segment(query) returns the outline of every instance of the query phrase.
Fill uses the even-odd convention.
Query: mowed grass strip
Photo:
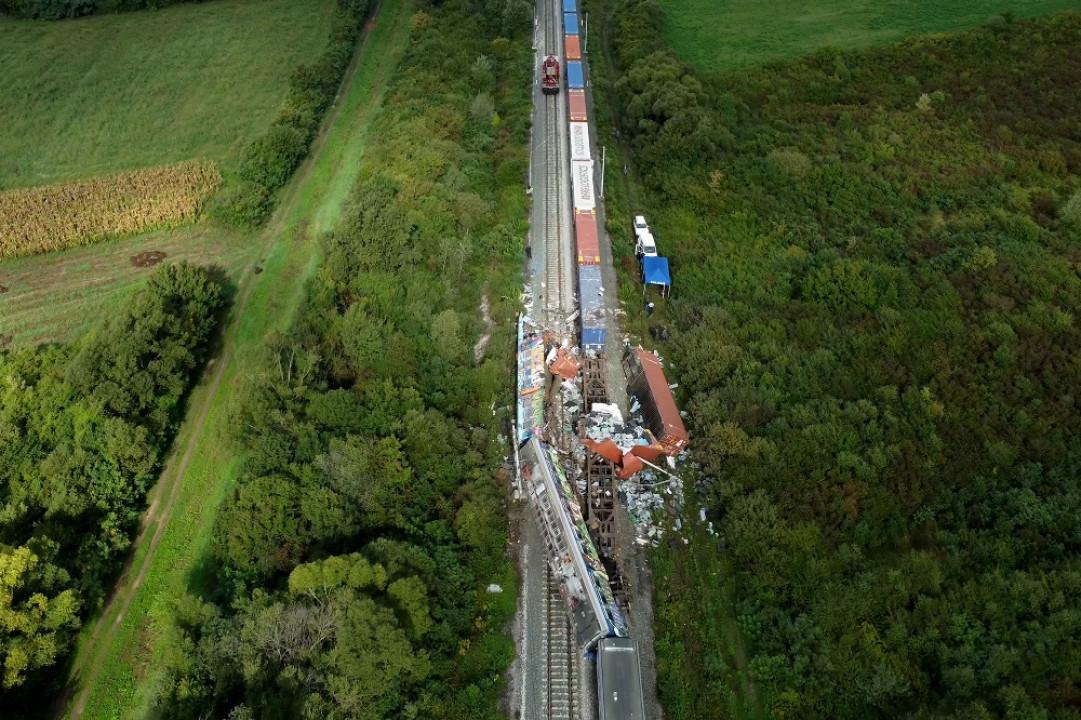
[[[142,579],[125,608],[116,607],[84,628],[75,665],[75,704],[86,701],[82,718],[129,718],[150,716],[160,680],[154,658],[169,654],[174,600],[195,585],[200,591],[199,560],[207,554],[215,512],[233,483],[240,461],[228,439],[231,404],[244,376],[260,367],[259,356],[268,334],[288,329],[304,296],[304,287],[319,262],[317,234],[335,226],[347,195],[340,190],[353,186],[359,173],[373,118],[409,37],[409,0],[385,0],[360,52],[326,133],[317,141],[311,157],[287,187],[280,209],[260,236],[258,247],[268,251],[259,274],[249,267],[240,281],[237,305],[225,331],[223,356],[214,360],[207,377],[214,378],[217,366],[224,364],[218,384],[204,382],[194,392],[169,465],[148,499],[153,507],[144,540],[135,548],[130,572],[120,582],[123,591],[142,570]],[[179,474],[176,462],[187,453],[191,462]],[[151,551],[149,541],[163,523],[158,545]],[[173,497],[170,514],[164,520],[158,512]],[[88,682],[84,695],[77,685]]]
[[[233,282],[238,281],[243,269],[247,268],[258,248],[254,236],[220,228],[205,223],[148,233],[134,237],[42,255],[0,261],[0,346],[10,343],[19,346],[50,342],[68,342],[94,327],[129,295],[137,289],[154,268],[137,263],[138,257],[146,253],[164,253],[164,262],[187,261],[221,268]]]
[[[667,37],[674,49],[686,60],[703,70],[725,70],[799,56],[827,46],[845,49],[863,47],[892,42],[917,34],[960,30],[978,25],[1009,11],[1019,18],[1066,10],[1081,10],[1081,0],[882,0],[824,0],[816,3],[803,0],[658,0],[664,11]]]
[[[213,162],[195,160],[164,166],[146,168],[85,180],[0,192],[0,258],[48,252],[91,243],[110,237],[128,235],[157,228],[171,227],[194,219],[203,202],[221,181],[221,176]]]
[[[212,2],[179,4],[162,10],[97,16],[61,22],[26,21],[0,18],[0,189],[39,185],[198,158],[222,161],[266,130],[286,96],[289,75],[298,64],[315,61],[324,48],[334,10],[334,0],[216,0]]]

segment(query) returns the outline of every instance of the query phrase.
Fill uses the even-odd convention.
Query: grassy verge
[[[218,381],[200,386],[191,398],[191,416],[179,435],[175,455],[151,497],[152,506],[162,506],[178,484],[171,516],[157,521],[166,523],[153,552],[148,541],[140,543],[122,587],[147,568],[128,605],[121,603],[97,622],[103,629],[94,637],[92,627],[84,634],[75,668],[76,681],[94,680],[85,690],[85,718],[137,717],[148,711],[156,681],[153,662],[171,615],[171,602],[192,583],[196,559],[205,552],[214,515],[235,474],[238,460],[226,440],[229,411],[239,378],[252,370],[255,352],[268,334],[288,327],[303,296],[304,285],[318,261],[314,236],[333,225],[340,212],[346,189],[353,184],[368,136],[366,124],[378,106],[382,92],[407,41],[409,2],[387,0],[366,40],[324,136],[288,188],[282,206],[262,236],[270,249],[260,275],[249,271],[242,280],[238,310],[225,334],[225,355],[216,362],[227,363]],[[188,454],[192,461],[178,477],[176,460]]]
[[[1029,17],[1051,12],[1081,8],[1077,0],[1030,0],[1026,2],[1004,2],[1000,0],[952,0],[948,2],[929,2],[914,0],[884,3],[871,0],[843,0],[827,3],[811,3],[786,0],[765,3],[758,0],[659,0],[665,14],[667,39],[672,47],[685,59],[703,70],[729,69],[800,56],[823,47],[856,48],[888,43],[921,33],[955,31],[979,25],[994,16],[1009,12],[1019,17]]]
[[[298,64],[314,60],[324,48],[334,9],[334,0],[220,0],[214,3],[177,5],[159,11],[96,16],[56,24],[0,18],[0,126],[0,187],[26,186],[196,158],[220,160],[244,146],[267,128],[285,96],[289,74]]]
[[[660,695],[667,716],[671,718],[730,718],[734,720],[764,720],[769,716],[761,708],[750,671],[745,640],[736,613],[737,582],[734,570],[713,536],[699,522],[684,522],[684,533],[690,543],[676,547],[663,545],[651,554],[654,575],[656,652]],[[687,592],[691,587],[709,587],[710,592]]]

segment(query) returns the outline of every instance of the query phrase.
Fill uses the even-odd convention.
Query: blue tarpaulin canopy
[[[644,283],[648,286],[653,285],[660,286],[663,294],[669,294],[671,287],[671,280],[668,261],[667,257],[655,256],[644,256],[642,259],[642,267]]]

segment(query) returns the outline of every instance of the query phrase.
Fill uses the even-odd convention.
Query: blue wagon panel
[[[582,325],[599,325],[603,319],[604,301],[603,289],[600,265],[578,265],[579,293],[579,302],[582,321]]]
[[[579,34],[578,15],[574,12],[564,12],[564,26],[565,34],[571,35],[575,35]]]
[[[567,61],[566,66],[567,87],[573,89],[584,89],[584,77],[582,65],[580,61]]]
[[[563,11],[566,13],[575,13],[577,9],[576,4],[576,0],[563,0]]]
[[[606,329],[602,327],[583,327],[582,332],[582,341],[581,345],[583,349],[595,351],[599,352],[604,350],[606,339]]]

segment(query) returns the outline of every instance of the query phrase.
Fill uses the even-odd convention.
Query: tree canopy
[[[494,411],[510,385],[510,353],[477,361],[468,349],[483,327],[477,309],[486,282],[495,298],[492,309],[509,350],[526,201],[521,185],[529,118],[529,13],[502,2],[482,4],[451,1],[422,8],[413,18],[409,48],[373,126],[361,173],[339,226],[321,238],[324,260],[310,287],[302,315],[285,336],[269,338],[260,372],[247,379],[234,410],[233,439],[245,466],[217,518],[209,563],[215,591],[178,600],[175,634],[157,710],[165,718],[495,718],[513,645],[504,630],[514,599],[486,593],[489,583],[514,584],[506,555],[505,490],[495,475],[507,449],[500,437],[506,417]],[[483,92],[485,113],[475,112]]]
[[[137,527],[144,500],[174,432],[185,396],[200,369],[225,300],[222,285],[208,270],[182,263],[165,265],[151,275],[148,282],[94,332],[73,345],[26,348],[0,353],[0,612],[0,654],[4,671],[5,704],[15,713],[63,679],[48,671],[70,651],[72,635],[86,614],[98,608]]]
[[[645,324],[664,325],[670,339],[665,351],[691,425],[701,497],[719,534],[718,548],[659,550],[658,641],[662,699],[674,717],[715,717],[716,709],[744,702],[775,718],[1077,718],[1081,665],[1076,637],[1081,628],[1081,515],[1077,514],[1081,427],[1078,399],[1081,296],[1075,199],[1081,185],[1081,139],[1078,135],[1081,17],[1071,13],[1020,24],[1003,19],[976,30],[864,51],[824,50],[804,59],[731,74],[695,75],[664,47],[651,0],[619,5],[614,58],[628,72],[612,87],[621,104],[620,125],[647,188],[646,212],[674,271],[675,293]],[[679,123],[686,112],[709,117],[693,128]],[[748,657],[732,649],[737,627]]]

